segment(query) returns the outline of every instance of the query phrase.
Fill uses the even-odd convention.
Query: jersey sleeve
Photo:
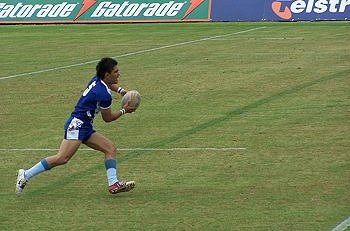
[[[111,107],[112,103],[112,97],[109,95],[104,95],[106,96],[101,99],[99,104],[101,109],[107,109]]]

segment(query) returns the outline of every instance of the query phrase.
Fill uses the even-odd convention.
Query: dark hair
[[[111,58],[106,57],[101,59],[96,66],[96,76],[101,79],[103,80],[105,76],[106,73],[111,73],[113,69],[118,63],[117,61]]]

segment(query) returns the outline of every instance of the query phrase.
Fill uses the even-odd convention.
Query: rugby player
[[[115,111],[111,111],[112,100],[111,89],[124,96],[127,91],[117,85],[120,75],[117,61],[111,58],[102,58],[98,63],[96,67],[96,74],[89,82],[86,89],[83,93],[70,116],[67,120],[64,126],[64,138],[62,141],[57,154],[43,159],[29,169],[21,169],[17,171],[16,193],[21,194],[30,179],[35,176],[54,167],[66,164],[77,151],[82,143],[95,150],[102,152],[105,158],[104,164],[106,169],[108,185],[108,191],[113,194],[121,192],[126,192],[132,190],[135,185],[135,181],[123,181],[117,178],[116,153],[116,148],[111,141],[100,133],[95,131],[93,127],[93,121],[97,113],[101,113],[103,120],[108,123],[116,120],[125,114],[134,112],[136,108],[129,107],[129,103],[125,104],[121,110]]]

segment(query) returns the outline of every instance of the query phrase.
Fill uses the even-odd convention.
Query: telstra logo
[[[329,13],[344,13],[347,9],[350,4],[350,0],[277,0],[273,2],[271,6],[274,13],[282,19],[288,20],[292,18],[293,14],[297,14],[304,13],[308,14],[311,13],[315,13],[320,14],[328,12]]]

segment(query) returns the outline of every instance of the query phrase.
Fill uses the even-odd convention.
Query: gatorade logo
[[[92,17],[129,17],[135,17],[141,14],[145,16],[176,16],[185,4],[186,2],[177,3],[174,1],[170,1],[162,4],[153,2],[149,3],[129,3],[129,1],[125,1],[120,4],[115,4],[110,1],[104,1],[99,4],[94,11],[91,16]],[[93,6],[97,1],[95,0],[83,0],[82,7],[74,19],[75,20],[77,19]],[[190,5],[182,18],[183,20],[200,5],[206,0],[190,0]]]
[[[291,19],[294,14],[307,13],[314,13],[321,14],[326,12],[333,13],[344,13],[347,9],[350,4],[350,0],[277,0],[273,2],[271,6],[274,13],[282,19],[288,20]]]
[[[107,1],[97,0],[82,0],[78,1],[74,0],[67,0],[60,3],[53,4],[48,0],[46,4],[42,0],[40,4],[35,0],[26,0],[28,1],[17,2],[12,4],[0,2],[0,20],[5,19],[9,19],[13,20],[20,19],[36,19],[43,20],[47,19],[54,20],[60,19],[76,21],[83,16],[96,20],[99,19],[111,19],[136,18],[141,17],[145,19],[152,17],[165,17],[184,20],[201,5],[207,0],[153,0],[149,1],[145,0],[131,1],[123,1],[111,0]],[[85,14],[89,11],[89,15]]]
[[[83,0],[82,5],[82,7],[76,16],[75,15],[74,21],[78,18],[83,14],[91,7],[96,3],[96,0]]]
[[[28,4],[20,2],[15,5],[8,4],[4,3],[0,3],[0,19],[5,18],[19,18],[19,19],[35,17],[40,18],[66,18],[70,16],[76,7],[77,7],[78,3],[71,4],[67,2],[63,2],[59,4]]]

